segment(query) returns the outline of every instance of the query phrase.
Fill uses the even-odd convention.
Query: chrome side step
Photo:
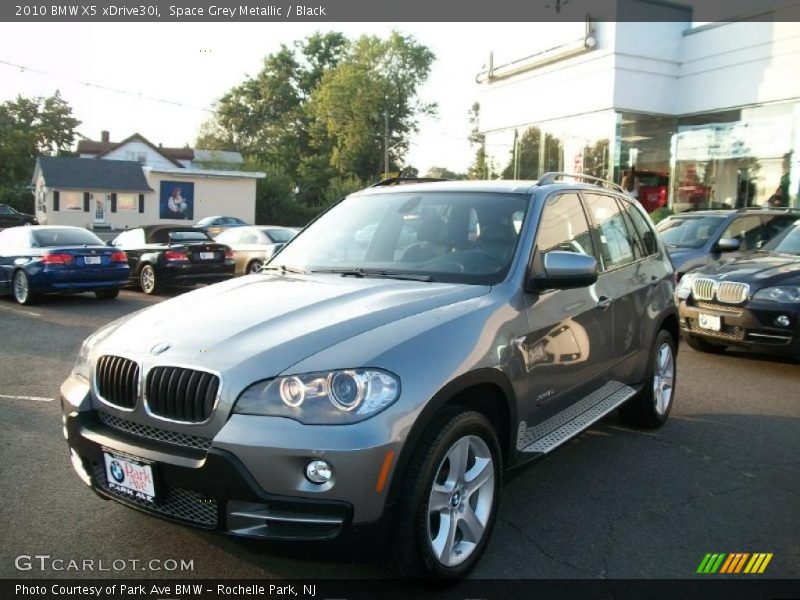
[[[524,453],[546,454],[575,436],[618,407],[637,393],[634,389],[622,383],[613,381],[592,393],[560,413],[533,427],[527,427],[524,422],[520,424],[517,443],[517,449]]]

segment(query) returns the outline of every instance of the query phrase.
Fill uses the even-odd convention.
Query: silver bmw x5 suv
[[[537,181],[441,182],[373,187],[350,196],[320,216],[258,273],[197,290],[119,319],[88,337],[61,392],[65,433],[77,475],[100,495],[157,516],[241,536],[282,540],[377,539],[400,574],[441,578],[462,577],[478,562],[497,515],[503,471],[548,453],[617,408],[630,424],[659,428],[672,407],[679,331],[672,265],[644,210],[614,185],[587,177],[552,173]]]

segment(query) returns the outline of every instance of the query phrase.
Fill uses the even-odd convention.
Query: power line
[[[216,112],[213,108],[193,106],[180,102],[146,95],[119,88],[115,88],[104,85],[72,78],[59,74],[48,71],[27,66],[0,59],[0,65],[18,69],[22,72],[27,72],[34,73],[67,81],[90,88],[101,90],[127,96],[173,106],[206,112],[213,114]]]

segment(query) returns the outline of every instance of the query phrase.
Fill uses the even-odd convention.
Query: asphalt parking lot
[[[775,554],[763,577],[800,578],[800,365],[774,359],[732,353],[716,356],[700,354],[683,345],[679,354],[677,399],[669,423],[656,432],[627,428],[613,414],[542,461],[515,472],[506,480],[498,521],[487,552],[473,576],[489,578],[692,578],[704,554],[711,552],[767,552]],[[378,564],[325,559],[312,553],[229,538],[172,524],[98,498],[74,475],[61,432],[59,405],[51,400],[70,369],[82,339],[105,322],[163,299],[125,290],[116,301],[96,301],[93,296],[50,297],[33,307],[20,307],[7,298],[0,298],[0,514],[0,577],[124,576],[129,577],[345,577],[370,578],[384,575]],[[16,568],[17,556],[39,554],[67,560],[128,561],[125,569],[101,573]],[[193,570],[184,572],[142,571],[142,564],[154,559],[192,560]]]

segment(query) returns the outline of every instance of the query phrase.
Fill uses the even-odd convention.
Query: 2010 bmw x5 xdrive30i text
[[[85,340],[73,370],[61,389],[65,433],[77,473],[101,495],[161,517],[244,536],[293,540],[322,540],[361,533],[387,541],[392,562],[404,575],[453,578],[465,575],[483,553],[498,510],[502,475],[505,470],[547,453],[618,407],[629,422],[652,428],[665,423],[673,403],[678,330],[672,265],[644,210],[613,185],[583,177],[569,184],[563,174],[548,174],[537,182],[444,182],[370,188],[344,199],[301,232],[259,273],[198,290],[112,322]],[[373,227],[366,244],[357,234]]]

